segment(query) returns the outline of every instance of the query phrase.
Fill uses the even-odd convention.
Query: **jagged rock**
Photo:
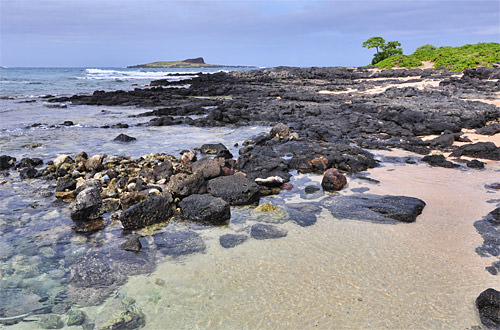
[[[266,239],[270,239],[279,238],[287,236],[287,231],[283,229],[281,229],[273,225],[263,224],[259,223],[252,225],[250,233],[252,238],[260,240]]]
[[[227,224],[231,216],[229,203],[224,200],[207,194],[194,194],[185,198],[181,201],[180,205],[184,218],[188,220],[205,224],[218,225]]]
[[[133,229],[142,228],[149,225],[167,220],[172,216],[174,211],[173,206],[173,199],[171,195],[167,193],[165,193],[159,196],[153,196],[123,211],[120,216],[120,221],[125,229]]]
[[[234,247],[243,243],[248,239],[248,236],[243,234],[225,234],[219,237],[219,241],[222,247],[227,248],[234,248]]]
[[[34,178],[38,175],[38,171],[35,169],[31,167],[23,167],[19,172],[21,179],[25,179]]]
[[[231,176],[223,176],[212,179],[208,182],[207,189],[210,194],[216,197],[220,197],[232,205],[245,205],[257,203],[259,199],[259,188],[257,184],[249,180],[241,173],[237,173]]]
[[[347,184],[347,180],[345,176],[342,174],[336,169],[331,168],[327,170],[326,170],[323,176],[323,178],[321,184],[322,186],[325,191],[336,191],[340,190]]]

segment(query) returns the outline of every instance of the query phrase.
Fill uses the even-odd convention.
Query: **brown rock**
[[[347,182],[346,177],[342,174],[336,169],[331,168],[327,170],[326,170],[323,177],[321,185],[325,191],[336,191],[340,190],[345,186]]]
[[[315,158],[309,161],[309,164],[313,170],[319,170],[323,171],[327,169],[328,165],[328,161],[325,157],[321,156],[322,157]]]

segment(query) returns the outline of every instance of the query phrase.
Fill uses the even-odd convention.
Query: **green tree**
[[[363,47],[372,48],[376,48],[377,52],[372,60],[372,65],[377,63],[391,56],[396,55],[400,55],[404,53],[401,47],[401,43],[397,41],[388,41],[387,44],[382,37],[372,37],[363,43]]]
[[[363,47],[370,49],[371,48],[376,48],[377,52],[378,55],[379,51],[379,47],[380,47],[385,44],[385,40],[381,37],[372,37],[363,43]]]
[[[421,46],[416,49],[416,52],[433,51],[437,49],[436,47],[430,44],[426,44]]]

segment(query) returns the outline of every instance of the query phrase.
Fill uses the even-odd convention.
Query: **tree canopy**
[[[377,52],[374,56],[371,63],[372,65],[377,63],[393,55],[400,55],[404,53],[401,47],[401,43],[397,41],[390,41],[386,42],[382,37],[375,36],[377,37],[372,37],[367,40],[363,43],[363,47],[369,48],[376,48]]]

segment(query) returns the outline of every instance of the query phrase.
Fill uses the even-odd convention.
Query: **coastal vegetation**
[[[401,43],[397,41],[390,41],[386,43],[382,37],[372,37],[363,43],[363,47],[369,48],[376,48],[377,52],[372,60],[372,65],[392,56],[402,54],[403,52],[402,48],[398,48],[401,46]]]
[[[443,67],[455,72],[459,72],[476,67],[492,67],[494,63],[500,62],[500,43],[478,43],[476,44],[469,44],[457,47],[436,47],[432,45],[424,45],[418,48],[413,54],[407,55],[400,54],[391,56],[372,64],[381,69],[388,69],[397,67],[414,68],[423,66],[425,61],[430,63],[434,68]]]

